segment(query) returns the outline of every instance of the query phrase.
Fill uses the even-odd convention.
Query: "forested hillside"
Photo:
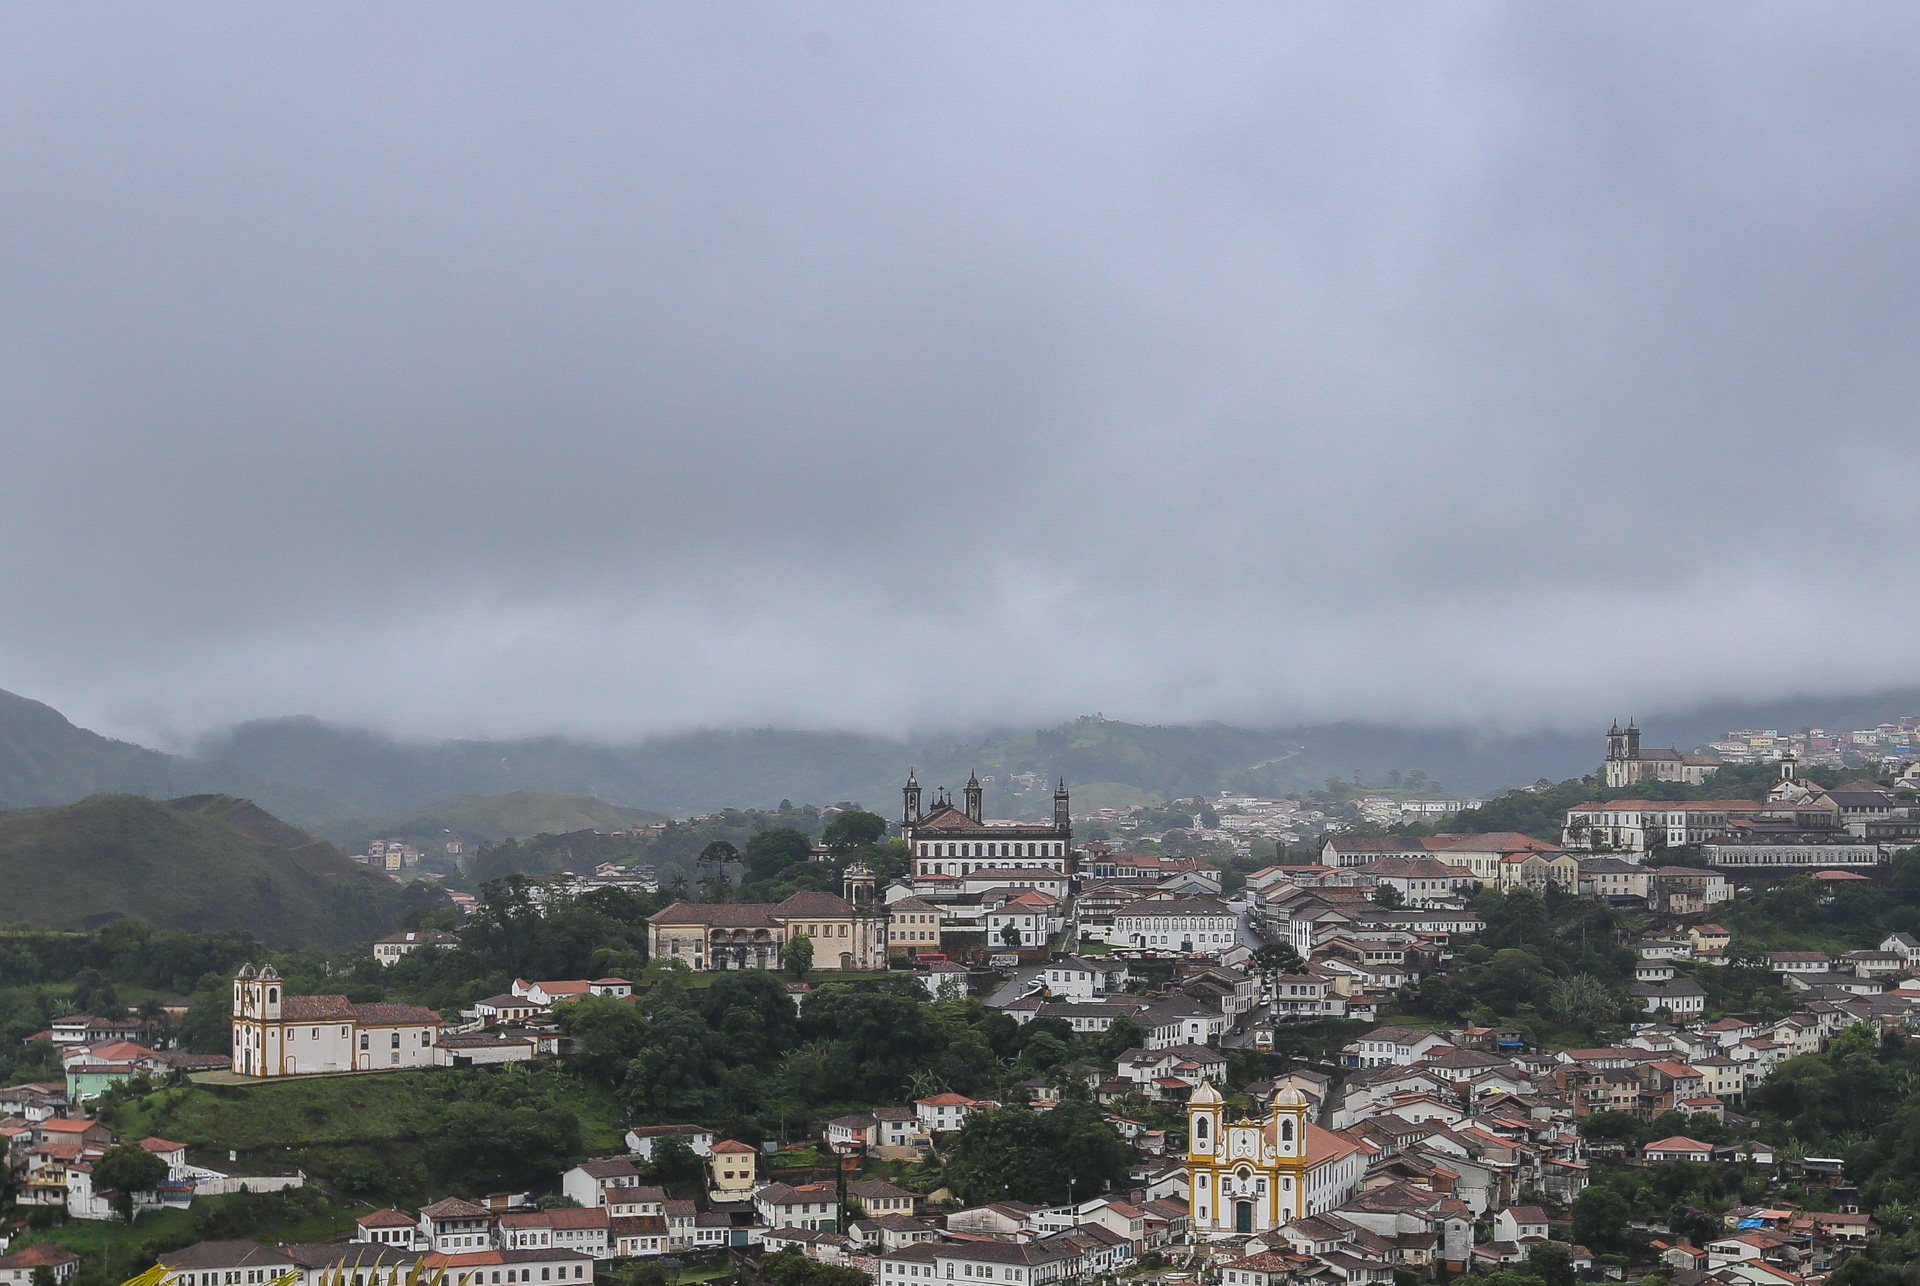
[[[344,944],[392,931],[406,903],[402,889],[384,877],[348,861],[337,849],[246,801],[221,795],[187,797],[166,802],[124,794],[95,796],[72,805],[0,813],[0,882],[8,921],[57,928],[87,928],[134,915],[161,929],[242,931],[279,944]]]

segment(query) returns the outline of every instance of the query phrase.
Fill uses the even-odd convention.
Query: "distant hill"
[[[703,731],[618,747],[558,738],[408,743],[307,718],[256,721],[227,731],[200,747],[210,759],[244,762],[262,773],[362,803],[361,813],[382,817],[409,812],[446,795],[534,791],[592,795],[615,804],[686,815],[730,807],[774,807],[783,797],[802,804],[856,801],[892,817],[907,766],[916,767],[923,787],[960,789],[971,770],[989,779],[985,806],[991,816],[1044,817],[1059,777],[1090,792],[1074,798],[1076,812],[1104,804],[1147,802],[1224,789],[1279,795],[1320,786],[1332,775],[1382,785],[1391,771],[1421,771],[1451,794],[1484,796],[1541,779],[1559,780],[1593,771],[1604,755],[1605,717],[1579,733],[1502,734],[1461,727],[1430,729],[1347,723],[1258,730],[1217,723],[1155,726],[1088,717],[1047,729],[956,739],[892,740],[849,733],[778,730]],[[1692,747],[1733,726],[1852,726],[1920,708],[1920,692],[1855,701],[1718,708],[1667,718],[1641,715],[1649,745]],[[330,826],[343,840],[361,837]]]
[[[0,689],[0,810],[69,803],[99,793],[130,793],[164,798],[195,793],[227,793],[251,798],[276,814],[307,824],[353,811],[351,804],[310,785],[291,785],[235,763],[177,756],[112,739],[78,727],[50,706]]]
[[[58,928],[94,928],[123,916],[137,916],[157,928],[189,930],[243,929],[274,945],[345,945],[391,932],[401,912],[401,889],[388,879],[349,861],[334,847],[241,798],[203,794],[163,802],[126,794],[102,794],[68,805],[0,813],[0,914],[6,921]]]
[[[469,845],[546,834],[564,834],[587,830],[622,830],[670,820],[664,813],[618,806],[593,796],[536,791],[516,791],[493,795],[456,795],[437,800],[419,809],[389,817],[345,819],[314,828],[347,852],[362,852],[371,840],[398,838],[425,851],[438,850],[449,837],[463,840]]]
[[[1624,707],[1596,712],[1590,726],[1574,732],[1506,733],[1462,726],[1426,728],[1352,722],[1258,730],[1225,724],[1145,725],[1088,717],[1040,730],[1005,729],[960,739],[951,736],[892,739],[848,732],[765,729],[701,731],[615,746],[562,737],[479,740],[404,741],[303,716],[252,721],[206,738],[193,758],[165,755],[78,729],[46,705],[0,693],[0,806],[65,803],[102,790],[166,795],[218,792],[248,797],[278,816],[326,831],[352,846],[374,836],[396,818],[427,817],[450,797],[534,793],[595,797],[612,805],[684,815],[741,807],[856,801],[892,817],[906,767],[916,767],[923,786],[961,788],[970,770],[989,778],[985,807],[993,817],[1045,816],[1058,777],[1090,790],[1075,811],[1100,803],[1147,802],[1224,789],[1283,795],[1320,785],[1331,775],[1382,785],[1390,772],[1423,772],[1449,794],[1484,796],[1541,779],[1560,780],[1591,772],[1602,759],[1608,721],[1637,714],[1648,745],[1692,748],[1733,727],[1854,728],[1920,710],[1920,690],[1870,696],[1720,704],[1667,715]]]

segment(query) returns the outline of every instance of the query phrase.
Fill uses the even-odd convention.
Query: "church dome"
[[[1277,1108],[1297,1108],[1306,1106],[1306,1099],[1298,1089],[1289,1085],[1281,1088],[1274,1094],[1273,1105]]]
[[[1218,1107],[1223,1101],[1222,1097],[1210,1082],[1203,1081],[1201,1085],[1193,1091],[1188,1100],[1190,1106],[1201,1106]]]

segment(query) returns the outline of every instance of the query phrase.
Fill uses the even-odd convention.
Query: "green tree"
[[[1886,1286],[1889,1276],[1883,1268],[1867,1258],[1855,1255],[1849,1258],[1827,1278],[1827,1286]]]
[[[744,856],[748,878],[755,881],[771,880],[790,867],[809,862],[813,844],[805,832],[789,827],[773,827],[752,836],[747,845]]]
[[[583,1074],[609,1085],[617,1084],[644,1043],[646,1022],[636,1006],[609,996],[590,995],[579,1000],[554,1006],[554,1015],[563,1032],[574,1038],[574,1063]]]
[[[856,849],[875,846],[885,835],[888,823],[884,817],[874,813],[857,810],[844,810],[836,815],[822,833],[822,842],[835,856],[842,856]]]
[[[1014,1108],[972,1114],[950,1144],[943,1177],[960,1199],[976,1203],[1003,1198],[1049,1204],[1099,1190],[1104,1182],[1125,1177],[1130,1150],[1092,1104],[1065,1101],[1045,1114]]]
[[[830,1265],[804,1256],[796,1249],[790,1249],[762,1259],[759,1265],[760,1274],[772,1286],[871,1286],[871,1279],[858,1269]]]
[[[677,1133],[656,1138],[650,1151],[650,1161],[658,1177],[671,1181],[689,1177],[698,1169],[699,1161],[686,1136]]]
[[[1642,1124],[1639,1119],[1627,1112],[1609,1110],[1592,1113],[1580,1121],[1578,1131],[1583,1138],[1605,1140],[1631,1145],[1637,1143],[1642,1137]]]
[[[1528,1250],[1528,1269],[1547,1286],[1575,1286],[1576,1273],[1571,1263],[1570,1247],[1563,1243],[1551,1241],[1533,1242]]]
[[[1586,1246],[1595,1253],[1624,1252],[1626,1245],[1626,1230],[1630,1211],[1627,1201],[1610,1187],[1590,1185],[1577,1196],[1571,1207],[1573,1242]]]
[[[803,979],[813,965],[814,952],[811,938],[803,934],[796,934],[781,947],[780,954],[783,966],[798,979]]]
[[[1019,929],[1011,923],[1007,923],[1002,929],[1000,935],[1002,942],[1009,947],[1017,948],[1021,946],[1021,934]]]
[[[1619,1008],[1619,997],[1599,979],[1583,972],[1558,979],[1549,988],[1546,1005],[1548,1010],[1567,1024],[1584,1027],[1608,1020]]]
[[[178,1035],[180,1047],[189,1052],[205,1054],[228,1054],[232,1050],[231,1001],[219,993],[198,995],[182,1020]]]
[[[1106,1031],[1100,1034],[1095,1046],[1102,1058],[1109,1061],[1115,1060],[1128,1050],[1144,1046],[1146,1035],[1144,1027],[1128,1013],[1115,1016]]]
[[[106,1151],[93,1165],[92,1175],[96,1190],[111,1190],[111,1205],[124,1221],[132,1221],[135,1194],[152,1189],[167,1178],[170,1169],[164,1161],[134,1144],[117,1144]]]
[[[1383,908],[1391,910],[1401,908],[1406,902],[1404,896],[1398,887],[1390,883],[1383,882],[1376,886],[1372,895],[1372,901]]]
[[[82,968],[74,978],[73,1000],[78,1012],[88,1014],[113,1015],[122,1011],[115,988],[96,968]]]
[[[1298,953],[1289,943],[1277,941],[1267,941],[1253,952],[1253,962],[1267,987],[1272,988],[1279,976],[1297,971],[1304,967],[1304,963]]]

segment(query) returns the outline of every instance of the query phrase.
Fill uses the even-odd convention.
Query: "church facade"
[[[271,964],[258,970],[247,963],[234,979],[232,1018],[232,1071],[239,1075],[263,1077],[434,1066],[441,1018],[435,1010],[397,1003],[353,1003],[343,995],[293,996],[284,994],[283,980]]]
[[[1276,1091],[1264,1117],[1226,1122],[1222,1095],[1211,1084],[1203,1083],[1189,1097],[1187,1170],[1190,1226],[1199,1237],[1243,1236],[1281,1228],[1296,1219],[1342,1206],[1358,1191],[1366,1167],[1358,1145],[1309,1121],[1309,1104],[1298,1090],[1286,1085]]]
[[[1635,721],[1631,719],[1625,731],[1615,722],[1608,733],[1604,774],[1607,787],[1618,788],[1651,781],[1669,781],[1695,785],[1704,783],[1723,763],[1716,755],[1682,754],[1674,749],[1643,749],[1640,744],[1641,734]]]
[[[1053,819],[1050,825],[986,825],[983,820],[983,786],[972,773],[963,793],[963,806],[958,808],[944,791],[938,792],[931,808],[922,810],[922,790],[912,770],[903,791],[902,833],[911,855],[915,878],[965,877],[980,869],[1002,870],[1043,869],[1064,874],[1072,873],[1073,854],[1068,791],[1062,779],[1053,797]]]

